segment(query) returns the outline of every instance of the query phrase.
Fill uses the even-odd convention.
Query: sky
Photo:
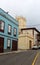
[[[9,12],[10,15],[15,18],[17,16],[22,16],[26,18],[26,23],[27,27],[34,27],[34,26],[40,30],[40,0],[0,0],[0,9],[1,7],[4,11]]]

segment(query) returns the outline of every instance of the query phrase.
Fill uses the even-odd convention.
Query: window
[[[8,25],[8,34],[11,34],[12,29],[11,25]]]
[[[9,50],[10,48],[11,40],[9,39],[8,38],[7,47]]]
[[[17,34],[17,29],[15,27],[13,31],[15,32],[13,33],[15,37]]]
[[[0,31],[3,32],[4,32],[4,22],[2,21],[0,21]]]

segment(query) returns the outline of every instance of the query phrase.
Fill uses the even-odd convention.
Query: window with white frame
[[[9,39],[8,38],[7,47],[10,48],[11,40]]]
[[[3,32],[4,30],[4,22],[2,21],[0,21],[0,31]]]
[[[11,34],[12,28],[12,26],[10,25],[8,25],[8,34]]]
[[[14,36],[18,35],[17,34],[17,29],[15,27],[13,31]]]

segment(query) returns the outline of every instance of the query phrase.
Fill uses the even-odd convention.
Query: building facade
[[[16,19],[19,23],[19,29],[26,28],[26,19],[24,17],[20,16],[19,16],[17,17],[16,18]]]
[[[19,26],[19,30],[18,28],[19,34],[21,33],[21,29],[24,28],[26,28],[26,19],[24,17],[20,16],[16,17],[17,22],[18,20]]]
[[[32,49],[32,48],[34,44],[38,44],[37,38],[37,34],[40,32],[35,28],[24,28],[20,30],[22,31],[21,32],[19,36],[18,46],[18,50],[19,49],[25,50],[24,49],[26,50],[27,49]]]
[[[37,35],[38,46],[39,44],[40,46],[40,31]]]
[[[11,16],[6,12],[0,8],[0,52],[13,50],[17,50],[18,42],[18,22]]]

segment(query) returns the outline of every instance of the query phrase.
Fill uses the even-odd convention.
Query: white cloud
[[[19,15],[20,16],[21,15],[25,17],[26,17],[28,26],[30,23],[30,25],[33,24],[38,24],[39,23],[40,25],[40,0],[1,0],[0,3],[0,8],[4,9],[5,11],[9,11],[9,13],[13,16]]]

